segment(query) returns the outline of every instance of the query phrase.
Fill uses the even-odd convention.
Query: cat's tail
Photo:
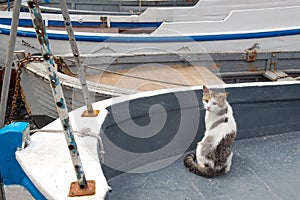
[[[208,178],[211,178],[216,176],[213,169],[210,167],[202,167],[195,161],[196,159],[196,157],[194,153],[190,153],[192,154],[189,154],[185,157],[184,162],[185,167],[191,172],[198,175]]]

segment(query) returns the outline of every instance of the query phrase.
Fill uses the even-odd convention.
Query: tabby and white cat
[[[233,116],[233,112],[231,107],[226,99],[228,93],[222,93],[210,90],[205,86],[203,86],[203,97],[202,99],[204,107],[206,111],[205,116],[205,122],[206,130],[203,138],[198,144],[196,150],[196,155],[192,153],[187,155],[184,160],[185,166],[192,172],[198,175],[209,178],[225,174],[230,170],[232,157],[233,156],[232,149],[233,144],[235,139],[237,129],[236,127],[236,123]]]

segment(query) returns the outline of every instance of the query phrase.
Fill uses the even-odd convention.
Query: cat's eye
[[[214,105],[217,105],[217,103],[215,102],[211,103]]]
[[[208,103],[208,100],[207,99],[203,101],[207,102],[205,103]]]

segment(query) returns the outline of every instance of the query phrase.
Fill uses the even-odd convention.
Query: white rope
[[[84,128],[79,131],[73,131],[74,134],[81,137],[87,137],[85,136],[97,138],[100,150],[98,153],[100,154],[100,163],[103,164],[104,162],[104,155],[105,153],[103,144],[102,139],[98,134],[91,132],[90,128]],[[63,130],[59,130],[43,129],[33,129],[35,130],[30,130],[30,133],[41,132],[45,132],[60,133],[64,133],[64,131]]]

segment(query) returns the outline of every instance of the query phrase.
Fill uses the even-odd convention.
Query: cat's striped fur
[[[222,175],[226,173],[230,170],[232,157],[232,147],[235,139],[236,133],[236,123],[234,119],[232,109],[226,99],[228,93],[219,93],[208,89],[207,87],[203,86],[203,97],[202,101],[206,110],[205,118],[205,122],[206,130],[203,138],[198,144],[196,150],[196,154],[192,153],[187,155],[184,160],[185,166],[192,172],[198,175],[209,178]]]

